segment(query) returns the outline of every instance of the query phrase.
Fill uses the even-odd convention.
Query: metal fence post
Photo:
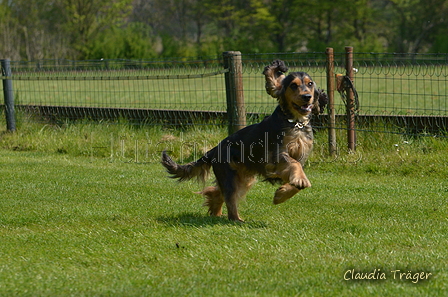
[[[354,94],[352,88],[347,86],[346,90],[347,96],[346,112],[347,116],[347,137],[348,147],[349,151],[354,152],[356,148],[355,120],[355,109]],[[345,49],[345,61],[346,75],[353,83],[354,81],[353,58],[353,47],[347,46]]]
[[[330,156],[335,157],[337,153],[337,147],[336,132],[335,128],[336,124],[335,125],[336,120],[334,100],[335,81],[334,72],[334,55],[333,48],[327,48],[326,51],[327,64],[326,65],[327,83],[328,107],[329,120],[328,125],[328,130],[329,152]]]
[[[14,103],[13,88],[11,76],[12,76],[10,65],[10,59],[2,59],[1,64],[3,80],[3,89],[4,95],[5,111],[7,126],[7,131],[15,131],[16,129],[15,113],[14,108]]]
[[[227,104],[228,130],[229,135],[246,126],[246,114],[245,109],[243,88],[242,73],[242,65],[241,52],[237,51],[228,51],[223,53],[224,65],[225,69],[229,69],[229,71],[225,73],[225,80]]]

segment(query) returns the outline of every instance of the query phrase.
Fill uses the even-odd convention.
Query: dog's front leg
[[[294,186],[300,190],[312,186],[306,175],[300,162],[291,157],[286,153],[279,154],[278,163],[270,164],[266,165],[267,177],[270,178],[277,178],[281,179],[284,183],[288,183]]]
[[[277,189],[274,198],[274,204],[278,204],[283,202],[287,200],[304,188],[311,187],[311,183],[306,176],[303,170],[301,163],[297,161],[284,152],[279,157],[279,163],[273,164],[268,165],[267,170],[269,172],[268,177],[271,178],[280,178],[284,183],[281,187]]]
[[[311,187],[311,184],[306,175],[301,164],[297,161],[293,160],[290,164],[289,162],[289,169],[288,167],[289,174],[287,173],[289,176],[289,183],[300,190],[306,188]]]
[[[293,196],[297,193],[302,189],[309,187],[311,187],[311,183],[306,176],[300,163],[299,162],[290,163],[283,171],[283,175],[282,180],[286,183],[281,186],[275,193],[274,200],[273,199],[274,204],[279,204],[284,202]]]
[[[297,187],[294,186],[289,183],[286,183],[276,190],[275,195],[273,201],[274,204],[279,204],[284,202],[293,196],[300,191]]]

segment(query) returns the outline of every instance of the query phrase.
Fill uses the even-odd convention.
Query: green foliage
[[[244,53],[321,51],[330,46],[336,49],[349,45],[354,46],[357,52],[374,51],[412,52],[446,51],[444,38],[448,33],[448,21],[445,17],[448,13],[448,2],[444,0],[387,1],[383,0],[330,1],[281,0],[277,1],[247,0],[242,1],[228,0],[217,2],[213,0],[163,0],[143,1],[121,0],[62,0],[58,1],[46,0],[13,0],[1,2],[0,34],[6,42],[0,43],[0,53],[7,58],[32,60],[53,58],[86,59],[101,57],[133,58],[142,59],[155,56],[207,56],[231,50],[238,50]]]
[[[90,44],[85,54],[87,59],[118,59],[148,59],[155,58],[157,55],[155,51],[155,42],[152,38],[150,28],[140,23],[133,23],[128,26],[122,28],[114,26],[106,29]]]
[[[435,37],[435,40],[432,46],[431,51],[437,53],[444,53],[448,52],[448,38],[446,38],[447,34],[448,34],[447,29],[440,29],[438,33]]]

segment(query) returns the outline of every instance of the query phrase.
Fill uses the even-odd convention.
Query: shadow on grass
[[[226,216],[219,217],[207,216],[202,214],[196,213],[182,213],[178,215],[166,216],[162,216],[157,218],[158,222],[171,226],[182,226],[201,227],[218,225],[227,226],[239,226],[252,229],[256,229],[267,228],[267,223],[260,221],[247,221],[243,223],[228,220]]]

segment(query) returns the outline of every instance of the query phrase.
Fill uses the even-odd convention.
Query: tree
[[[10,7],[3,2],[0,2],[0,58],[8,58],[13,60],[20,59],[20,39],[15,38],[19,33],[19,26],[17,20],[12,15]]]
[[[391,37],[392,43],[389,48],[397,52],[410,52],[415,53],[425,51],[429,49],[432,42],[434,42],[441,31],[447,33],[448,23],[448,18],[445,17],[448,15],[448,1],[444,0],[390,0],[386,2],[386,7],[394,11],[393,18],[390,19],[390,25],[394,30]]]
[[[14,35],[8,38],[8,44],[16,44],[15,49],[16,55],[29,60],[42,59],[48,57],[59,57],[60,51],[68,47],[62,44],[61,40],[63,37],[59,26],[61,22],[60,15],[54,8],[53,1],[49,0],[38,0],[34,1],[20,0],[11,0],[0,4],[10,12],[5,19],[1,18],[1,25],[9,24],[7,28],[11,29],[14,25]],[[8,34],[7,31],[2,31],[0,34]]]
[[[448,0],[321,0],[317,1],[295,0],[35,0],[0,0],[0,56],[15,59],[26,59],[69,58],[74,59],[124,57],[147,58],[155,56],[197,56],[216,55],[228,50],[238,50],[244,53],[303,51],[323,51],[327,47],[341,48],[347,45],[353,45],[356,51],[384,51],[409,52],[448,51],[448,17]]]
[[[70,38],[70,42],[77,52],[77,58],[83,59],[89,56],[89,43],[97,38],[99,33],[106,29],[123,24],[124,19],[131,13],[132,7],[132,0],[59,0],[60,10],[64,17],[63,27],[65,32]]]

